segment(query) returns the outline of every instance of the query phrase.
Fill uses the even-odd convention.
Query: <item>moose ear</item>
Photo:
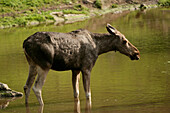
[[[107,27],[106,25],[107,31],[111,34],[116,34],[117,30],[109,24],[107,22]]]

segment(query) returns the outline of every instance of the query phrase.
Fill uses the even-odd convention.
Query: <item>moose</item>
[[[127,40],[123,34],[122,34],[116,29],[109,24],[107,24],[106,27],[108,33],[92,33],[87,30],[81,29],[76,30],[68,33],[46,32],[37,32],[29,37],[24,41],[23,46],[24,52],[29,65],[29,72],[28,77],[26,83],[24,87],[25,99],[25,104],[28,105],[28,99],[30,92],[30,90],[34,82],[33,90],[37,98],[40,105],[44,105],[41,92],[44,83],[47,75],[50,69],[58,71],[72,70],[72,83],[74,95],[74,98],[77,99],[79,98],[79,87],[80,73],[82,73],[83,83],[84,88],[86,97],[86,99],[91,101],[90,78],[92,69],[94,66],[98,56],[104,53],[111,51],[118,51],[123,54],[127,56],[132,60],[140,60],[140,55],[139,50]],[[38,73],[38,75],[36,80],[34,84],[35,78]]]

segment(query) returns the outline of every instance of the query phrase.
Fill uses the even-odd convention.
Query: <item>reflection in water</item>
[[[5,109],[9,104],[9,100],[3,99],[5,100],[0,100],[0,109]]]
[[[80,99],[79,101],[79,99],[75,99],[74,102],[73,107],[74,105],[74,110],[73,108],[74,112],[75,113],[81,113]],[[91,101],[87,100],[86,101],[85,108],[84,109],[85,113],[91,113]],[[36,110],[37,112],[35,113],[43,113],[44,107],[45,106],[40,106],[37,108],[38,107],[34,108],[38,110]],[[28,105],[24,106],[26,107],[26,113],[32,113],[31,109],[30,111],[30,106]]]
[[[81,113],[80,106],[80,100],[79,99],[75,99],[74,102],[75,103],[74,106],[74,113]]]
[[[81,113],[80,100],[79,99],[75,99],[74,102],[74,113]],[[92,108],[91,101],[90,100],[86,100],[85,109],[85,113],[91,113],[91,106]]]
[[[12,98],[1,98],[0,101],[0,109],[4,109],[7,108],[10,102],[16,100],[17,99],[21,99],[23,97],[14,97]]]
[[[147,12],[146,8],[145,10],[142,10],[138,12],[137,13],[135,17],[138,19],[139,18],[144,14],[146,14],[146,10]]]
[[[86,101],[85,113],[91,113],[91,108],[92,106],[91,103],[92,105],[91,101],[87,100]]]
[[[44,106],[39,106],[37,112],[38,113],[43,113],[43,110]],[[32,111],[30,111],[30,109],[29,105],[26,105],[26,113],[32,113]]]

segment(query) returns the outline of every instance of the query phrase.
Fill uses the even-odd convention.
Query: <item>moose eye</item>
[[[125,40],[123,40],[123,44],[126,44],[128,42]]]

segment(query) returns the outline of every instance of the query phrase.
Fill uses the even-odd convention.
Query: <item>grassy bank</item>
[[[16,11],[20,11],[32,8],[35,7],[33,8],[37,7],[39,8],[44,7],[48,7],[53,5],[54,7],[54,5],[65,4],[75,3],[78,0],[1,0],[0,2],[0,6],[1,8],[0,13],[7,12]]]
[[[6,28],[18,26],[29,26],[36,25],[44,23],[52,23],[56,22],[55,16],[50,14],[53,12],[62,12],[62,14],[59,18],[60,20],[61,18],[65,20],[69,19],[63,16],[63,15],[68,14],[84,14],[89,17],[90,14],[91,16],[91,13],[99,14],[99,15],[115,10],[110,10],[111,9],[115,8],[116,10],[114,11],[122,10],[120,5],[114,4],[110,4],[109,10],[105,10],[100,9],[102,8],[101,0],[95,0],[97,1],[90,5],[95,7],[91,8],[97,12],[92,11],[87,7],[89,4],[86,5],[82,4],[77,4],[78,0],[21,0],[23,1],[17,0],[1,0],[0,3],[0,28]],[[82,18],[84,17],[80,17],[80,19]]]
[[[54,18],[51,14],[51,12],[61,12],[64,14],[84,14],[88,15],[89,14],[89,10],[86,6],[79,4],[77,4],[77,0],[21,0],[23,1],[17,0],[1,0],[0,3],[0,28],[5,28],[19,26],[24,26],[35,25],[43,23],[51,23],[55,22]]]
[[[52,15],[49,14],[52,12],[58,12],[62,11],[65,14],[88,14],[89,10],[88,8],[79,4],[74,5],[74,2],[75,4],[76,0],[22,0],[24,1],[16,0],[1,0],[0,3],[0,27],[7,27],[20,26],[24,26],[32,24],[49,23],[55,22],[54,21],[54,19]],[[59,7],[60,5],[67,6],[68,4],[72,4],[70,9],[66,7],[65,9],[56,8]],[[49,9],[50,8],[52,9]]]

